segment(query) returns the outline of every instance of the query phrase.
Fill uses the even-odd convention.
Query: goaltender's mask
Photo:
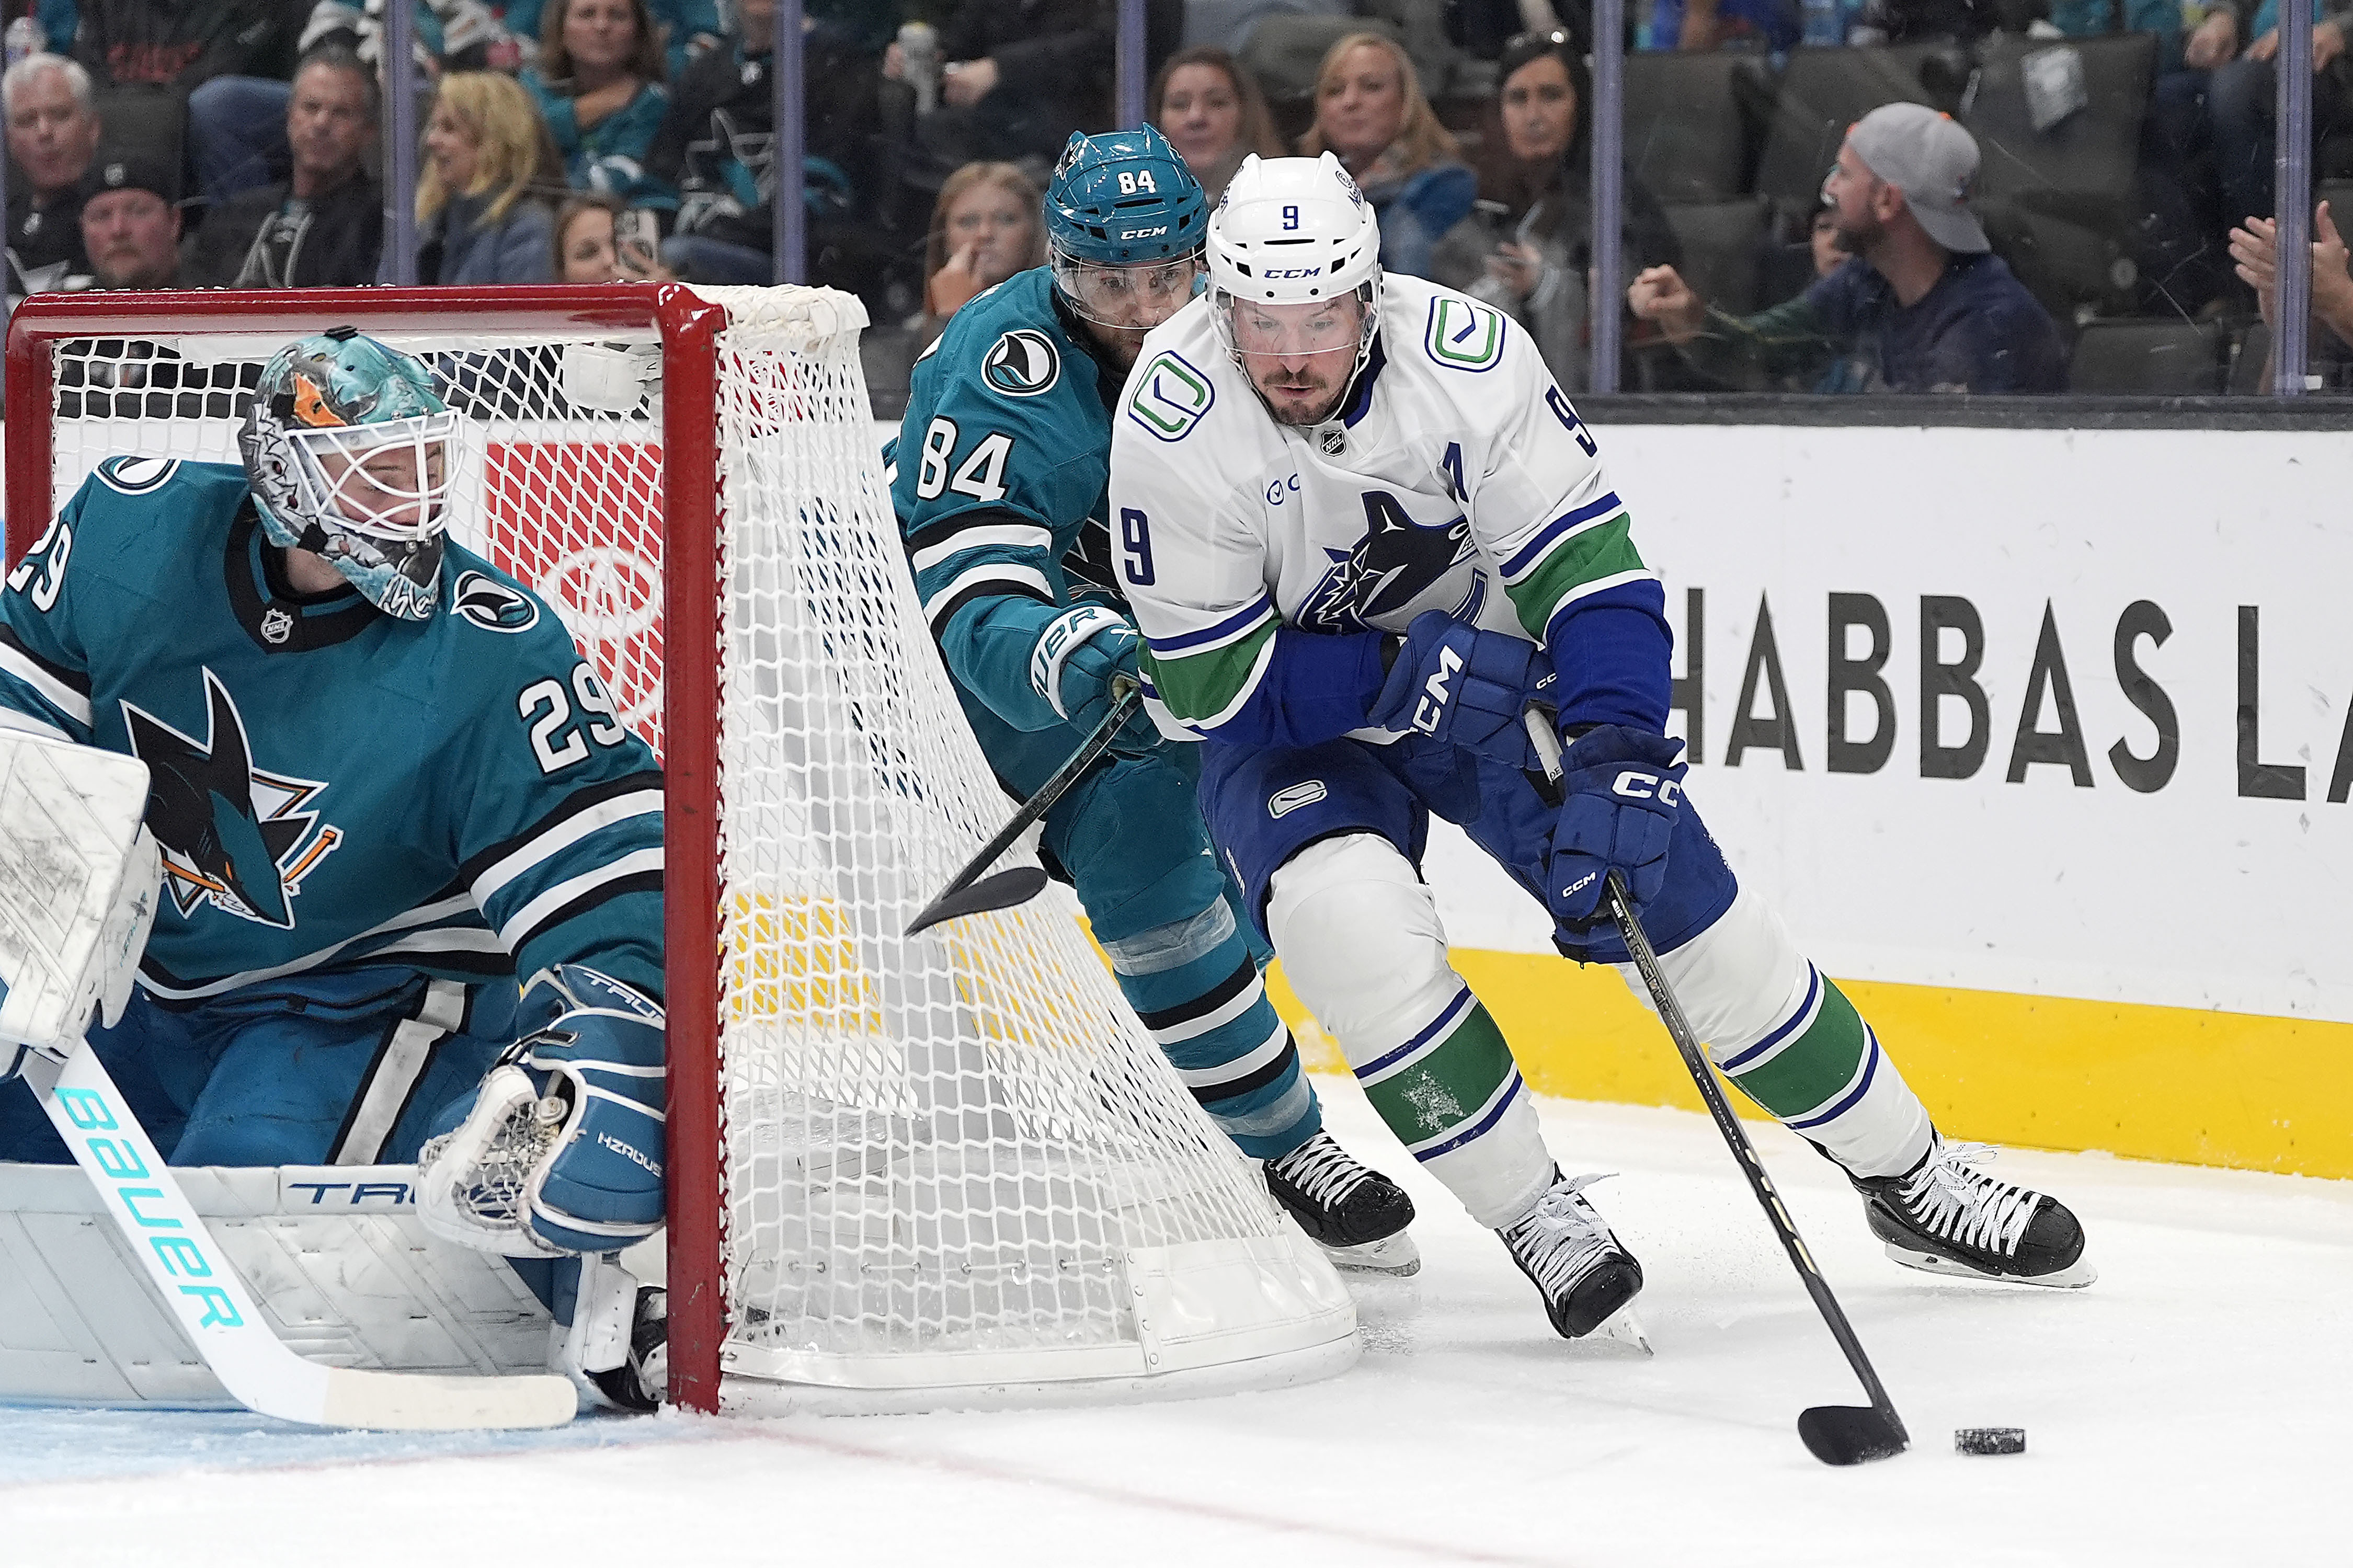
[[[401,619],[426,621],[436,612],[458,419],[433,388],[426,366],[412,357],[346,328],[293,342],[269,361],[239,437],[240,451],[265,532],[274,545],[318,552],[382,611]]]

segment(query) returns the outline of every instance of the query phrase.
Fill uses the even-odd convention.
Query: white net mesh
[[[917,606],[892,515],[856,353],[857,303],[817,289],[710,289],[729,312],[712,390],[670,380],[628,412],[589,411],[563,393],[569,342],[656,342],[656,332],[565,328],[494,339],[442,320],[375,334],[427,359],[465,419],[454,534],[545,595],[602,673],[627,718],[659,748],[663,664],[660,397],[714,404],[722,521],[713,619],[721,696],[719,1037],[723,1149],[671,1148],[670,1162],[719,1161],[723,1193],[727,1396],[747,1405],[935,1403],[913,1392],[1106,1381],[1130,1390],[1176,1373],[1236,1383],[1281,1381],[1345,1363],[1354,1317],[1335,1279],[1279,1214],[1144,1034],[1057,889],[1023,909],[953,921],[911,940],[901,930],[1011,810],[964,722]],[[282,339],[186,333],[58,345],[52,475],[59,501],[103,456],[126,451],[233,461],[237,394]],[[807,1398],[810,1389],[868,1390],[874,1397]]]

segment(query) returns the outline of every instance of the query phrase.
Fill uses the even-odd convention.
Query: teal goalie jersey
[[[385,964],[475,980],[581,961],[659,996],[662,782],[650,750],[619,721],[602,684],[548,605],[488,562],[451,544],[441,563],[441,611],[426,623],[395,620],[351,591],[299,595],[266,545],[242,469],[237,467],[121,457],[103,462],[8,576],[0,601],[0,723],[139,756],[152,771],[147,818],[164,857],[164,895],[142,965],[142,985],[162,1003],[185,1005],[286,975]]]

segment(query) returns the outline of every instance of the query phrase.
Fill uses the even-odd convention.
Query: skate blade
[[[1635,1306],[1630,1301],[1575,1342],[1584,1344],[1605,1342],[1618,1344],[1644,1357],[1651,1357],[1654,1353]]]
[[[1883,1244],[1888,1258],[1905,1266],[1939,1276],[1998,1283],[2027,1285],[2049,1289],[2080,1289],[2094,1283],[2098,1276],[2095,1268],[2086,1259],[2080,1257],[2074,1264],[2045,1275],[2032,1277],[1987,1272],[1942,1256],[1910,1248],[1891,1241]]]
[[[1422,1264],[1418,1247],[1409,1232],[1400,1231],[1389,1237],[1354,1246],[1317,1245],[1335,1268],[1345,1272],[1367,1273],[1403,1278],[1418,1273]]]

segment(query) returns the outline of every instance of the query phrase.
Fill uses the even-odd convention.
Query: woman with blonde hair
[[[1013,163],[975,162],[958,168],[942,185],[931,220],[925,248],[925,308],[909,325],[917,333],[919,348],[935,340],[950,317],[978,293],[1046,260],[1041,194],[1034,183]]]
[[[540,193],[551,183],[561,187],[561,164],[529,95],[511,78],[494,72],[448,74],[439,85],[424,137],[425,158],[415,197],[420,240],[420,279],[439,284],[546,282],[554,279],[551,214]]]
[[[1441,125],[1421,89],[1412,63],[1398,43],[1377,32],[1345,35],[1324,54],[1315,89],[1315,121],[1299,141],[1300,153],[1312,158],[1328,150],[1335,154],[1375,208],[1381,228],[1381,265],[1388,270],[1426,278],[1434,242],[1470,213],[1476,196],[1477,177],[1461,160],[1455,138]]]
[[[1275,159],[1285,153],[1266,102],[1253,78],[1223,48],[1203,46],[1185,49],[1168,58],[1152,84],[1147,119],[1167,137],[1214,205],[1246,154]]]

